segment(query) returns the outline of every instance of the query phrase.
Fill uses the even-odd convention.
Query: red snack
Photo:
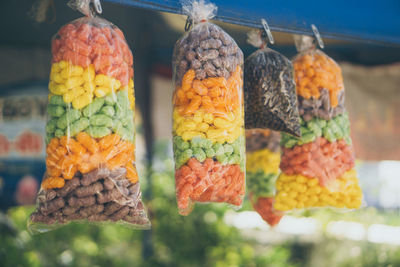
[[[100,28],[96,26],[104,24],[101,18],[92,18],[98,21],[97,25],[90,24],[86,22],[86,18],[73,21],[61,28],[56,37],[52,42],[53,63],[62,60],[69,61],[74,65],[78,65],[86,68],[92,63],[95,67],[96,73],[108,75],[119,80],[123,86],[127,85],[129,81],[133,76],[132,66],[133,64],[133,56],[120,30],[113,25]]]
[[[283,213],[275,210],[274,209],[273,207],[274,197],[259,197],[256,202],[252,202],[253,207],[260,215],[263,219],[265,221],[272,227],[277,225],[280,221],[283,216]]]
[[[321,186],[325,186],[328,182],[342,176],[347,171],[353,168],[355,163],[354,153],[351,146],[347,145],[345,141],[341,140],[331,143],[321,136],[313,142],[305,144],[301,146],[296,146],[291,149],[285,148],[283,150],[280,167],[283,172],[289,175],[301,174],[311,178],[315,177],[319,179]]]
[[[239,165],[221,165],[220,163],[209,158],[202,163],[200,163],[196,158],[191,158],[186,165],[177,170],[175,175],[176,181],[178,208],[184,216],[185,215],[191,212],[191,201],[204,202],[226,202],[239,207],[242,203],[242,199],[245,193],[244,174],[240,169]]]

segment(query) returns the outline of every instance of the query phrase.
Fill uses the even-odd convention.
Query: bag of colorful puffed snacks
[[[207,4],[202,1],[195,1],[183,6],[183,11],[193,23],[194,27],[176,42],[173,58],[173,79],[175,86],[173,101],[173,138],[176,173],[175,172],[177,202],[180,214],[186,215],[191,212],[194,202],[225,202],[237,207],[241,206],[245,191],[245,149],[244,126],[243,88],[243,53],[232,38],[218,26],[207,21],[216,14],[216,6],[212,4]]]
[[[359,208],[362,203],[362,192],[359,186],[356,172],[354,168],[355,160],[353,148],[351,144],[349,118],[344,106],[344,88],[341,70],[337,63],[320,50],[316,49],[311,37],[304,36],[296,38],[296,43],[299,53],[293,60],[299,105],[299,112],[301,116],[301,139],[282,133],[282,152],[280,168],[282,172],[276,183],[277,193],[275,205],[275,209],[283,211],[315,207],[331,207],[353,209]]]
[[[47,107],[48,121],[46,127],[46,170],[37,199],[37,210],[31,215],[29,227],[32,232],[42,232],[72,221],[106,222],[108,221],[126,223],[138,228],[148,228],[150,224],[141,200],[141,192],[135,164],[134,121],[133,57],[121,30],[111,23],[91,13],[89,7],[89,1],[77,0],[71,3],[87,16],[71,22],[62,27],[52,39],[52,63],[49,86],[49,102]]]

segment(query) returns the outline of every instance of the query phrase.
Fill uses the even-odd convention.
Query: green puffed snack
[[[230,155],[228,160],[228,164],[238,164],[240,162],[240,158],[239,155],[235,154],[231,154],[233,155]]]
[[[109,128],[102,126],[90,126],[84,131],[87,133],[91,136],[95,138],[101,138],[107,135],[111,134],[111,130]]]
[[[105,104],[108,105],[112,106],[117,102],[117,98],[115,94],[113,93],[111,93],[104,97]]]
[[[216,158],[222,165],[226,165],[228,162],[228,157],[224,154],[220,154],[222,155],[217,155]]]
[[[133,122],[132,117],[128,116],[126,116],[120,119],[120,120],[123,126],[127,126],[128,125],[133,124]]]
[[[107,105],[105,106],[103,106],[100,111],[100,113],[104,114],[110,117],[113,117],[115,113],[115,111],[113,107],[114,106]]]
[[[128,110],[125,110],[118,102],[115,106],[115,116],[117,119],[121,119],[126,117],[127,116],[126,111]]]
[[[130,106],[127,90],[121,90],[119,91],[118,91],[116,95],[117,95],[117,105],[121,105],[119,106],[124,110],[128,110]]]
[[[74,136],[80,132],[84,131],[90,124],[89,121],[89,119],[83,117],[78,120],[77,120],[73,123],[72,124],[69,129],[71,137],[72,136]]]
[[[211,148],[206,149],[205,151],[207,158],[213,158],[215,155],[215,151]]]
[[[228,156],[232,154],[233,152],[234,151],[232,146],[228,144],[225,144],[224,147],[224,153]]]
[[[58,138],[60,138],[65,135],[63,130],[59,129],[56,129],[54,133],[54,136]]]
[[[193,155],[199,162],[203,162],[206,158],[206,153],[199,147],[193,149]]]
[[[204,139],[200,137],[194,137],[191,141],[191,147],[194,148],[199,148],[203,147],[203,144],[205,139]]]
[[[193,151],[190,149],[188,149],[184,151],[176,156],[176,163],[178,168],[179,168],[187,162],[193,155]]]
[[[213,146],[214,152],[215,150],[215,155],[218,156],[224,155],[224,150],[223,145],[219,143],[215,143]]]
[[[55,129],[56,131],[57,125],[57,120],[59,119],[53,118],[51,120],[47,122],[46,127],[46,132],[49,133],[54,133]]]
[[[102,107],[103,106],[105,101],[104,98],[95,98],[92,103],[91,103],[83,109],[83,115],[86,117],[90,117],[98,112]]]
[[[310,121],[307,124],[307,128],[311,130],[316,136],[320,136],[322,135],[322,131],[315,119]]]
[[[185,150],[189,148],[190,148],[190,146],[188,142],[181,140],[181,141],[177,143],[177,148],[181,150]]]
[[[60,95],[54,95],[50,98],[49,103],[49,104],[54,105],[58,105],[64,107],[68,106],[68,104],[64,102],[63,97]]]
[[[91,116],[89,120],[91,126],[101,126],[112,127],[113,125],[113,120],[109,117],[107,115],[101,114],[97,114],[92,116]]]
[[[67,112],[60,117],[57,122],[57,127],[64,130],[65,129],[66,129],[68,125],[79,119],[81,115],[79,110],[73,109],[68,109]]]
[[[65,112],[65,110],[62,106],[58,105],[53,105],[49,104],[47,107],[47,113],[52,117],[58,117],[62,116]]]
[[[315,134],[311,132],[308,133],[303,135],[302,134],[301,140],[300,138],[301,142],[306,143],[312,142],[316,137],[316,134]]]
[[[128,129],[124,127],[120,128],[115,132],[121,137],[121,139],[132,141],[133,141],[133,135],[132,131],[131,131]]]

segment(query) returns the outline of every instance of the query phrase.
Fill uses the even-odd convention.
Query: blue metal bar
[[[320,32],[322,37],[335,39],[388,44],[396,46],[400,45],[400,0],[387,0],[375,1],[371,0],[359,1],[344,0],[326,1],[317,0],[303,1],[292,0],[278,1],[249,0],[245,1],[233,0],[213,0],[218,7],[218,12],[215,20],[246,26],[259,28],[263,27],[260,22],[263,17],[267,20],[271,30],[291,33],[312,35],[311,24],[315,24]],[[179,0],[103,0],[109,2],[159,11],[181,14],[181,4]]]

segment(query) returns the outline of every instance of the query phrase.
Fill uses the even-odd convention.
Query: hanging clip
[[[319,32],[317,28],[313,23],[311,26],[311,27],[314,35],[320,48],[323,49],[324,47],[324,43]]]
[[[265,19],[261,19],[261,23],[268,37],[270,43],[273,44],[274,44],[274,39],[268,24],[266,20]]]
[[[185,30],[185,32],[189,31],[191,27],[193,22],[191,18],[189,17],[187,17],[184,30]]]
[[[90,0],[90,2],[94,7],[92,11],[94,13],[101,14],[102,12],[102,7],[100,1],[101,0]]]

